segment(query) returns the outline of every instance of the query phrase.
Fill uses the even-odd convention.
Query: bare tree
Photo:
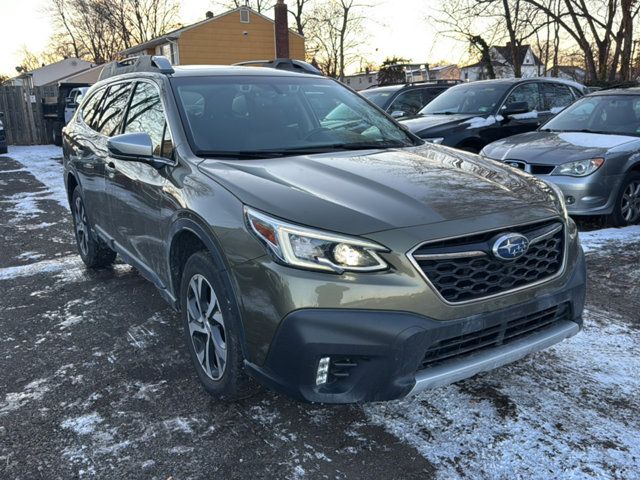
[[[305,35],[305,27],[307,23],[308,19],[306,13],[309,7],[313,0],[295,0],[293,4],[293,7],[290,7],[289,12],[293,17],[296,24],[296,28],[297,32],[301,35]]]
[[[232,9],[239,8],[246,5],[259,13],[266,13],[272,10],[275,3],[276,2],[273,0],[227,0],[221,3],[226,8],[230,8]]]
[[[359,48],[364,43],[366,35],[364,27],[363,9],[368,5],[358,3],[354,0],[329,0],[316,4],[307,21],[307,32],[308,48],[314,60],[326,74],[344,80],[345,70],[359,59]]]
[[[75,57],[84,58],[99,64],[115,59],[120,51],[164,34],[178,26],[176,21],[179,11],[177,0],[52,0],[50,9],[57,29],[52,44],[61,51],[72,51]]]

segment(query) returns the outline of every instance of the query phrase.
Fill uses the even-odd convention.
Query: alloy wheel
[[[187,317],[190,336],[197,358],[206,375],[213,380],[220,380],[225,370],[227,356],[226,339],[226,334],[223,316],[215,292],[206,278],[200,274],[196,274],[191,278],[187,292]]]
[[[89,250],[89,246],[88,244],[89,240],[88,236],[89,228],[83,203],[81,197],[76,197],[74,208],[74,215],[76,236],[77,242],[83,255],[87,257]]]
[[[634,223],[640,219],[640,181],[632,181],[624,190],[621,202],[621,213],[624,220],[629,224]]]

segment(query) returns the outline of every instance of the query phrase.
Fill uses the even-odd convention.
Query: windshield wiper
[[[339,143],[326,145],[314,145],[303,147],[297,147],[272,150],[238,151],[197,151],[196,155],[202,157],[213,158],[252,159],[261,159],[310,154],[326,153],[343,150],[360,150],[409,147],[414,145],[399,141],[382,141],[378,142]]]
[[[616,134],[615,132],[597,131],[588,129],[576,129],[566,130],[548,129],[544,128],[539,130],[548,132],[557,133],[582,133],[601,134],[605,134],[609,135]]]

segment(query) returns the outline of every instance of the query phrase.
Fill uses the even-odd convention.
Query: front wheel
[[[607,222],[610,226],[619,227],[636,224],[640,221],[640,172],[632,172],[624,180],[618,192],[613,213],[606,217]]]
[[[181,311],[186,342],[197,374],[203,386],[211,395],[223,400],[234,400],[251,395],[255,390],[255,384],[245,371],[240,336],[240,321],[238,309],[225,277],[225,273],[215,266],[210,254],[204,250],[194,254],[188,259],[184,268],[181,284]]]
[[[87,267],[95,269],[112,265],[116,257],[116,252],[110,249],[103,241],[98,238],[92,230],[89,223],[83,198],[79,187],[76,187],[72,196],[72,213],[75,235],[78,251],[83,261]]]

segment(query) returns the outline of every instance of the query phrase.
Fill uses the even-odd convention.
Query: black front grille
[[[525,336],[544,329],[559,321],[570,319],[570,305],[567,303],[550,308],[495,325],[485,329],[440,341],[430,347],[427,351],[418,369],[429,368],[453,359],[463,357],[487,349],[510,343]]]
[[[532,164],[531,163],[530,169],[531,167],[531,173],[535,175],[546,175],[551,173],[555,168],[555,166]]]
[[[550,278],[559,272],[562,266],[564,249],[564,229],[561,222],[551,221],[538,224],[501,231],[496,231],[443,241],[422,246],[413,252],[413,257],[419,267],[434,287],[445,300],[452,303],[474,300],[508,291]],[[510,232],[523,234],[532,242],[524,256],[512,261],[506,261],[495,257],[492,253],[493,243],[498,236]],[[478,256],[466,256],[472,252],[478,252]],[[543,236],[543,240],[535,240]]]

